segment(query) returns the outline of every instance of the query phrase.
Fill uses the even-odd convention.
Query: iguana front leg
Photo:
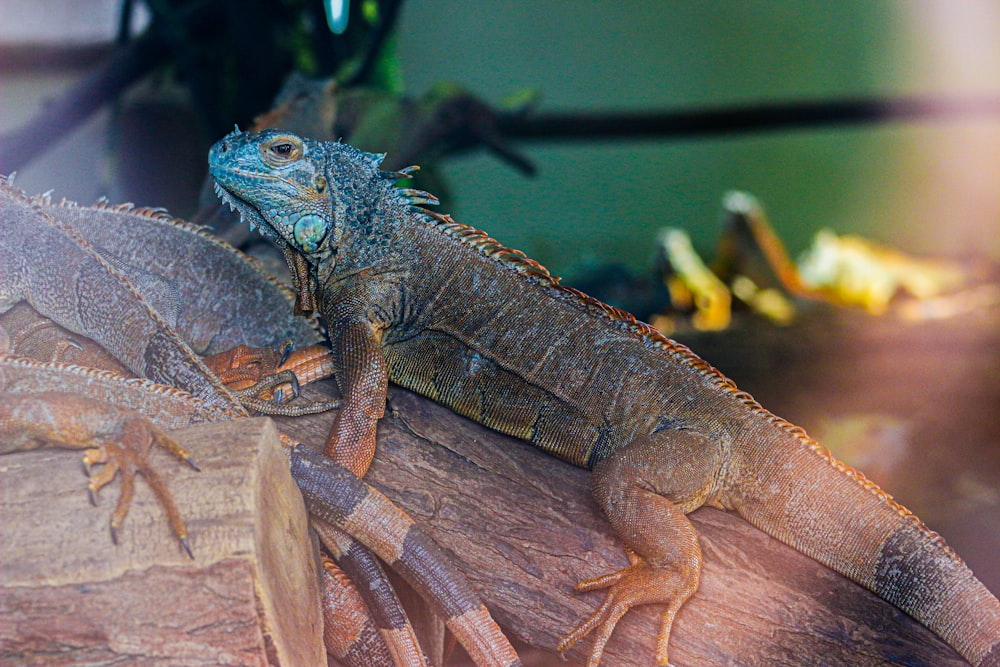
[[[56,407],[70,409],[69,422],[61,411],[50,416],[56,430],[67,428],[79,407],[90,401],[127,415],[136,414],[120,405],[126,405],[151,419],[158,428],[175,428],[193,423],[231,419],[236,416],[206,404],[183,392],[142,379],[125,377],[110,372],[59,363],[43,363],[27,358],[0,355],[0,396],[17,396],[17,400],[34,401],[37,396],[58,387],[59,393],[71,401]],[[350,596],[339,590],[325,592],[326,617],[329,624],[336,625],[345,613],[355,618],[366,613]],[[0,411],[0,438],[8,428],[14,435],[9,442],[0,440],[0,447],[6,445],[12,451],[34,447],[35,439],[23,446],[18,444],[17,438],[29,437],[35,425],[31,422],[24,424],[4,421]],[[421,656],[411,632],[398,632],[392,636],[394,656]],[[383,576],[359,579],[357,583],[367,589],[391,589],[391,583]],[[376,606],[375,613],[406,618],[398,603],[392,608]],[[356,667],[390,664],[378,661],[377,653],[373,661],[363,660],[345,663]],[[423,660],[393,662],[398,667],[426,667]],[[119,415],[111,411],[103,422],[109,428],[113,428]],[[369,649],[362,643],[353,646],[352,655],[366,654]],[[335,652],[344,648],[344,635],[340,634],[340,642],[331,646]],[[139,469],[149,481],[156,471],[149,468],[151,475]],[[328,579],[328,585],[343,585]],[[364,636],[356,636],[358,642],[364,642]],[[124,512],[117,524],[124,520]],[[346,605],[337,608],[336,603]]]
[[[292,279],[295,297],[294,313],[298,315],[307,315],[313,313],[316,309],[316,287],[315,280],[312,276],[308,262],[302,254],[285,245],[281,248]]]
[[[98,492],[120,474],[121,478],[121,493],[109,523],[112,538],[117,544],[117,534],[129,511],[134,494],[134,478],[137,473],[144,477],[167,514],[171,528],[188,555],[193,557],[183,519],[164,480],[153,466],[149,457],[152,446],[161,447],[197,470],[197,466],[189,453],[142,415],[132,410],[76,393],[52,391],[41,393],[0,393],[0,454],[49,446],[84,450],[83,462],[89,478],[88,487],[92,502],[96,502]],[[93,465],[104,465],[98,470],[93,470]]]
[[[383,649],[391,655],[392,665],[426,667],[427,663],[410,622],[383,570],[371,553],[352,537],[330,525],[313,520],[313,527],[319,533],[324,546],[337,560],[325,563],[323,602],[326,622],[325,638],[328,651],[340,660],[355,660],[358,665],[388,665]],[[292,372],[304,384],[334,375],[335,366],[330,349],[324,345],[314,345],[289,352],[284,360],[282,350],[240,346],[205,360],[224,382],[235,381],[237,386],[248,387],[284,372]],[[359,422],[356,418],[346,421],[346,427],[333,426],[327,446],[347,464],[355,466],[361,475],[366,471],[375,447],[373,429],[361,447],[352,446]],[[370,521],[377,523],[385,519],[373,514]],[[346,583],[353,578],[358,587]],[[359,609],[367,609],[369,613],[361,614]],[[361,420],[362,429],[368,421]],[[358,653],[363,645],[364,655]]]
[[[337,301],[323,311],[330,329],[331,361],[337,382],[343,396],[343,404],[335,420],[324,450],[326,456],[360,477],[366,473],[374,457],[376,446],[376,427],[385,410],[388,387],[388,372],[385,358],[381,349],[379,328],[377,323],[357,312],[357,302],[347,299]]]

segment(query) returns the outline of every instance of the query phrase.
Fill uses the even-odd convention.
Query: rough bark
[[[5,535],[0,545],[0,664],[49,665],[90,664],[199,665],[318,665],[324,658],[314,562],[302,500],[288,472],[287,457],[269,419],[255,419],[183,428],[172,433],[195,455],[202,471],[196,472],[160,453],[155,455],[188,525],[195,560],[187,558],[166,524],[164,513],[143,481],[137,480],[135,500],[115,546],[110,539],[107,522],[119,489],[117,481],[105,488],[98,508],[90,505],[77,451],[46,449],[5,455],[0,463],[0,520]]]
[[[395,500],[451,552],[510,635],[551,653],[522,652],[528,665],[558,664],[552,651],[559,638],[600,603],[601,593],[575,594],[572,583],[625,565],[624,553],[590,497],[588,473],[555,460],[518,441],[500,436],[406,391],[393,390],[390,412],[379,426],[379,451],[368,479]],[[237,633],[247,604],[228,592],[252,574],[198,572],[216,534],[232,520],[239,493],[217,469],[240,468],[241,441],[219,436],[215,442],[192,447],[205,471],[197,475],[179,466],[164,469],[188,521],[199,562],[185,560],[141,480],[137,503],[125,525],[121,547],[109,544],[106,522],[117,484],[108,488],[101,509],[89,507],[74,452],[36,451],[44,464],[14,480],[12,456],[0,461],[3,581],[11,579],[16,556],[40,570],[94,571],[139,549],[153,553],[133,584],[143,587],[186,567],[166,589],[211,577],[214,586],[194,590],[181,602],[152,598],[154,621],[143,628],[138,613],[123,614],[131,625],[110,631],[93,625],[94,608],[124,608],[131,598],[145,596],[118,583],[103,593],[113,602],[101,602],[93,575],[81,586],[36,580],[21,591],[5,583],[0,600],[0,662],[6,661],[13,637],[40,644],[49,635],[68,639],[35,663],[58,664],[89,657],[90,649],[111,656],[155,646],[162,656],[179,636],[149,631],[184,604],[203,611],[193,617],[207,635],[219,623]],[[959,665],[966,664],[928,630],[870,593],[726,513],[704,508],[691,516],[702,537],[705,566],[700,590],[679,614],[671,641],[671,662],[676,665]],[[709,356],[771,406],[786,397],[778,412],[808,425],[811,414],[841,414],[893,405],[948,448],[905,457],[937,470],[939,457],[954,461],[956,448],[982,431],[996,433],[987,407],[996,403],[996,355],[994,318],[948,326],[924,324],[902,331],[851,318],[838,327],[788,328],[765,338],[743,331]],[[651,665],[658,620],[655,607],[628,613],[608,647],[605,665]],[[323,443],[333,415],[280,420],[280,429],[306,443]],[[32,512],[33,521],[20,526],[7,519],[31,479],[47,513]],[[199,638],[180,662],[254,662],[206,649],[211,640]],[[74,611],[56,623],[15,609],[12,600]],[[931,389],[937,405],[947,396],[947,409],[920,410],[916,400]],[[949,439],[945,428],[926,421],[935,414],[937,421],[960,422]],[[283,483],[268,485],[275,496],[298,496]],[[329,392],[329,382],[306,390],[314,398]],[[775,389],[752,385],[754,377],[770,378]],[[973,531],[980,542],[990,543],[989,527]],[[228,434],[246,427],[235,423],[215,427]],[[225,496],[218,501],[197,500],[208,491]],[[578,660],[589,647],[586,642],[568,656]],[[282,549],[292,549],[298,538],[281,538]],[[726,366],[726,350],[731,361],[758,369]],[[203,485],[203,491],[187,490],[192,479]],[[955,497],[955,502],[968,510],[969,497]],[[74,514],[59,508],[71,501]],[[221,447],[225,460],[212,459]],[[83,567],[63,562],[79,558]],[[986,473],[995,459],[986,457]],[[46,602],[29,602],[44,594]]]
[[[626,566],[625,554],[591,498],[588,473],[547,456],[517,440],[501,436],[412,393],[397,389],[391,392],[389,415],[379,424],[379,451],[367,479],[410,513],[455,559],[480,591],[502,628],[526,644],[553,651],[560,638],[598,606],[603,595],[573,593],[574,582]],[[965,665],[963,660],[928,630],[864,589],[760,532],[734,515],[705,507],[691,516],[702,537],[705,563],[700,590],[678,615],[671,641],[671,663],[680,667],[732,665]],[[655,607],[629,612],[608,645],[603,665],[651,665],[659,621]],[[331,415],[281,421],[280,428],[302,441],[318,443],[324,441]],[[580,660],[590,646],[586,641],[566,656]],[[554,653],[531,664],[554,664]]]

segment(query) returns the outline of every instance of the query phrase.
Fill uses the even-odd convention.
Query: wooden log
[[[572,587],[577,580],[616,570],[628,564],[621,546],[590,496],[589,473],[544,455],[523,442],[494,433],[408,391],[392,389],[389,415],[379,424],[377,457],[366,479],[399,504],[447,550],[478,589],[501,626],[514,638],[551,652],[530,665],[554,665],[554,649],[560,638],[601,604],[602,593],[576,594]],[[965,665],[964,661],[930,631],[866,590],[759,531],[732,514],[704,507],[691,515],[700,533],[705,562],[700,589],[678,614],[671,640],[671,663],[679,666],[754,665],[792,666]],[[651,606],[631,611],[621,622],[605,652],[604,665],[652,665],[658,622],[657,608]],[[280,420],[280,428],[303,442],[323,443],[333,418],[329,414],[305,418]],[[578,660],[584,658],[590,642],[586,640],[566,656]]]
[[[137,479],[135,499],[115,546],[110,539],[107,523],[119,489],[117,481],[106,487],[96,509],[89,501],[77,451],[46,449],[0,456],[0,564],[0,664],[37,665],[104,664],[183,665],[324,665],[316,572],[303,503],[288,471],[287,458],[270,419],[253,419],[217,424],[202,424],[172,432],[197,458],[200,474],[160,452],[153,453],[187,523],[195,559],[191,561],[180,548],[147,484]]]
[[[393,414],[382,421],[379,432],[379,452],[369,479],[404,507],[454,556],[510,635],[551,652],[560,637],[601,602],[601,593],[578,595],[571,591],[576,579],[615,569],[626,563],[619,544],[590,498],[588,474],[544,455],[521,442],[495,434],[407,392],[393,390]],[[701,534],[706,563],[700,590],[679,614],[671,642],[671,661],[678,665],[756,664],[779,665],[959,665],[965,663],[927,630],[875,596],[726,513],[704,508],[691,516]],[[63,527],[77,534],[60,542],[89,555],[106,541],[107,514],[89,507],[75,466],[64,464],[74,453],[46,452],[52,462],[38,478],[47,486],[57,486],[82,505],[80,516]],[[608,647],[605,665],[651,664],[657,624],[655,607],[629,612]],[[130,515],[119,551],[134,542],[129,530],[159,530],[160,554],[179,555],[158,507],[150,504],[147,515]],[[282,421],[282,429],[303,441],[318,444],[325,440],[333,415]],[[810,370],[783,368],[782,377],[811,378],[813,384],[829,384],[828,394],[853,396],[859,393],[816,373],[814,359],[844,358],[841,350],[834,354],[804,354]],[[0,609],[0,658],[18,622],[5,603]],[[218,514],[207,510],[191,527],[194,545],[200,554],[202,533]],[[970,381],[967,374],[963,381],[970,408],[976,404],[967,394],[997,385]],[[52,485],[50,471],[68,470],[69,481]],[[896,359],[890,367],[911,372],[922,367]],[[37,549],[39,563],[66,549]],[[121,646],[140,643],[142,639],[119,633]],[[550,665],[554,658],[550,653],[525,664]],[[927,372],[917,381],[892,384],[928,387]],[[971,377],[994,378],[995,354],[987,371]],[[178,499],[187,516],[192,498],[179,494]],[[569,655],[579,659],[590,646],[586,641]],[[820,340],[841,340],[824,327]],[[179,468],[171,483],[194,474]],[[5,546],[0,552],[5,579],[8,560]],[[9,479],[0,476],[0,487],[6,499]],[[745,356],[756,361],[768,357],[759,351]],[[198,663],[199,659],[173,659],[172,664]],[[4,534],[24,534],[10,530],[3,514]],[[55,492],[47,489],[41,496],[52,502]],[[35,629],[33,637],[44,637],[48,628]],[[801,336],[801,331],[784,330],[789,338]],[[808,394],[824,396],[815,386],[809,386]],[[325,388],[310,392],[315,398],[326,394]],[[830,403],[816,400],[828,412]]]

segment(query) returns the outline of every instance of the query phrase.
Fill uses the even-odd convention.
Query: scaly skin
[[[595,496],[630,552],[631,565],[620,572],[580,583],[580,590],[610,589],[602,607],[564,640],[561,650],[594,631],[590,664],[595,666],[616,623],[633,605],[665,604],[656,656],[658,664],[667,664],[670,627],[677,610],[697,589],[702,558],[696,531],[684,515],[704,504],[733,510],[764,531],[875,592],[932,629],[976,667],[1000,665],[1000,604],[937,535],[862,475],[839,462],[800,429],[770,413],[706,362],[626,313],[563,286],[541,266],[474,229],[416,206],[436,201],[425,192],[397,189],[393,182],[406,172],[388,173],[378,169],[382,158],[339,143],[322,143],[275,131],[231,134],[213,146],[208,161],[221,198],[270,239],[309,262],[321,313],[329,330],[333,363],[345,401],[327,445],[327,456],[360,475],[368,468],[389,379],[497,430],[526,439],[550,454],[593,470]]]
[[[135,474],[140,474],[147,480],[167,514],[172,530],[188,555],[192,555],[184,522],[166,483],[148,459],[152,445],[160,446],[196,467],[191,456],[162,431],[191,424],[237,418],[241,415],[205,402],[184,391],[147,380],[122,376],[115,370],[105,370],[58,362],[42,362],[31,358],[0,354],[0,454],[48,446],[70,449],[87,449],[83,460],[90,479],[88,487],[92,498],[120,472],[122,479],[120,496],[110,524],[113,539],[117,542],[117,530],[127,516],[133,495]],[[105,464],[99,472],[91,472],[91,464]]]
[[[394,663],[387,645],[367,610],[365,603],[352,581],[331,558],[322,557],[323,581],[322,602],[325,614],[338,619],[336,624],[326,623],[324,627],[324,639],[327,652],[340,661],[355,667],[377,667]]]
[[[269,346],[286,339],[301,347],[320,339],[314,321],[291,316],[292,294],[260,270],[257,263],[196,227],[157,210],[102,203],[87,208],[66,201],[53,203],[48,196],[28,197],[0,177],[0,216],[5,232],[0,244],[0,312],[8,310],[0,325],[0,349],[39,354],[45,359],[74,359],[122,370],[122,365],[141,376],[152,377],[173,386],[157,385],[64,364],[40,364],[9,358],[0,367],[0,385],[7,391],[38,394],[55,390],[85,394],[79,401],[98,399],[112,403],[100,409],[102,428],[112,429],[136,419],[125,417],[124,407],[146,415],[159,427],[166,423],[168,428],[195,421],[241,418],[247,414],[242,404],[261,407],[270,413],[302,414],[300,407],[287,410],[234,396],[209,369],[199,354],[212,354],[224,361],[232,346]],[[396,630],[390,637],[399,667],[425,665],[412,633]],[[156,487],[176,532],[183,536],[183,524],[164,484]],[[384,576],[359,582],[363,589],[391,589]],[[283,369],[299,370],[299,364],[312,362],[300,352],[291,356]],[[132,485],[129,476],[113,521],[120,522],[127,511],[126,485]],[[382,615],[402,616],[397,602]],[[150,480],[156,472],[144,464],[139,470]],[[24,300],[52,319],[43,318],[20,301]],[[31,434],[26,421],[11,428]],[[61,418],[49,431],[71,426]],[[118,458],[128,464],[129,443]],[[42,401],[32,413],[45,418]],[[200,401],[174,388],[179,386],[204,400]],[[358,544],[347,560],[362,552]],[[408,625],[404,615],[396,626]],[[101,436],[95,428],[91,440]],[[66,439],[49,440],[66,445]]]
[[[172,217],[161,210],[100,202],[93,206],[81,206],[67,201],[53,202],[44,196],[30,199],[36,211],[76,231],[104,258],[111,258],[125,276],[158,311],[198,355],[211,355],[241,344],[257,347],[278,346],[288,339],[297,347],[321,340],[314,320],[288,317],[286,311],[293,294],[260,269],[259,263],[209,234],[202,228]]]
[[[393,568],[423,596],[443,600],[446,604],[440,610],[449,629],[463,645],[476,664],[515,667],[522,664],[486,608],[436,544],[387,498],[341,466],[303,446],[293,448],[291,458],[293,476],[300,488],[311,516],[318,520],[321,537],[325,534],[323,522],[334,525],[354,536]]]
[[[81,366],[111,370],[123,375],[131,374],[116,359],[91,339],[76,335],[41,315],[25,302],[19,302],[0,316],[0,352],[46,361],[66,362]]]
[[[107,370],[0,354],[0,434],[4,434],[0,454],[45,446],[88,449],[84,457],[85,464],[110,462],[99,474],[90,474],[91,497],[120,470],[123,478],[122,491],[110,523],[113,537],[129,511],[136,471],[144,476],[153,488],[183,548],[192,556],[183,520],[164,481],[148,461],[149,432],[157,445],[171,442],[160,431],[192,424],[241,418],[240,414],[216,408],[179,389]],[[390,650],[386,637],[371,638],[368,634],[350,635],[350,628],[342,628],[345,619],[375,618],[372,614],[392,615],[403,630],[410,628],[398,600],[381,598],[385,605],[371,610],[358,596],[356,587],[343,577],[323,578],[325,630],[328,651],[340,653],[343,663],[352,667],[427,667],[411,629],[390,634],[388,640],[394,642]],[[392,589],[383,572],[371,577],[356,576],[355,581],[368,588]],[[356,548],[344,561],[347,567],[368,554],[349,536],[340,534],[343,542]],[[409,662],[384,658],[396,654],[417,656]],[[382,517],[371,517],[376,524]]]
[[[405,576],[412,572],[421,573],[415,585],[441,617],[447,617],[461,604],[471,613],[456,625],[456,632],[478,665],[495,667],[519,665],[515,654],[467,582],[419,527],[382,495],[345,470],[330,463],[322,475],[331,476],[354,490],[355,499],[372,498],[335,517],[328,513],[344,509],[342,504],[325,500],[322,480],[312,505],[318,508],[316,526],[324,542],[358,584],[373,594],[364,596],[341,575],[323,578],[327,650],[349,665],[360,667],[427,667],[413,629],[381,568],[353,537],[360,539]],[[187,531],[166,485],[145,457],[152,441],[190,462],[188,455],[160,431],[190,424],[239,418],[175,388],[102,370],[0,354],[0,454],[47,445],[68,448],[88,448],[84,462],[112,464],[90,478],[92,494],[111,481],[119,466],[124,478],[120,499],[111,521],[112,534],[124,520],[131,500],[134,472],[142,474],[154,489],[186,551]]]
[[[176,388],[106,370],[0,354],[0,454],[48,446],[86,450],[83,459],[90,478],[88,486],[92,498],[120,472],[122,477],[121,494],[110,521],[113,539],[129,511],[137,472],[145,478],[166,511],[172,528],[188,555],[192,555],[184,522],[166,483],[148,459],[150,444],[162,446],[194,466],[189,454],[162,432],[191,424],[240,418],[238,414],[220,410]],[[391,651],[384,636],[371,637],[370,633],[351,634],[352,627],[366,619],[374,626],[371,613],[355,588],[344,576],[323,576],[323,591],[325,623],[324,636],[328,652],[336,652],[348,667],[425,667],[415,638],[399,633],[388,638],[396,643]],[[356,578],[363,585],[389,586],[386,577]],[[392,650],[396,653],[417,652],[419,660],[393,661]],[[90,470],[92,464],[106,464],[96,472]],[[345,543],[356,544],[350,537],[344,536]],[[344,626],[348,618],[355,624]]]
[[[242,410],[225,387],[215,379],[186,342],[178,337],[164,313],[169,297],[163,281],[151,279],[152,290],[143,296],[125,274],[127,268],[113,255],[102,253],[74,227],[55,217],[37,201],[28,198],[4,181],[0,181],[0,216],[5,230],[0,237],[0,312],[25,299],[36,310],[69,330],[97,341],[119,361],[137,375],[184,389],[219,407]],[[53,270],[52,258],[57,258],[58,270]],[[151,300],[161,306],[160,311],[151,304]]]
[[[361,603],[348,609],[332,608],[332,596],[324,594],[324,610],[329,618],[337,621],[326,624],[327,651],[335,655],[356,656],[366,652],[365,660],[378,664],[415,665],[429,666],[411,623],[378,558],[368,549],[339,529],[311,514],[311,525],[318,535],[327,552],[335,559],[341,577],[367,587],[364,593],[358,592]],[[370,641],[368,627],[375,632],[393,658],[389,660],[382,659],[377,651],[362,651]],[[389,513],[379,516],[369,515],[370,525],[386,525]],[[359,610],[363,611],[366,622],[363,627],[358,627]],[[351,635],[353,640],[345,646]]]

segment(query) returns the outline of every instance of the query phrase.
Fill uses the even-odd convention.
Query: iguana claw
[[[186,527],[167,485],[149,458],[151,447],[157,445],[198,470],[191,455],[143,415],[123,407],[74,393],[53,391],[37,393],[0,393],[0,453],[34,447],[39,441],[53,446],[72,449],[85,448],[82,461],[88,480],[88,494],[91,502],[96,505],[100,491],[120,474],[121,482],[120,494],[109,523],[112,540],[117,544],[119,529],[128,514],[134,495],[136,474],[142,475],[167,514],[171,529],[187,553],[191,554]]]

